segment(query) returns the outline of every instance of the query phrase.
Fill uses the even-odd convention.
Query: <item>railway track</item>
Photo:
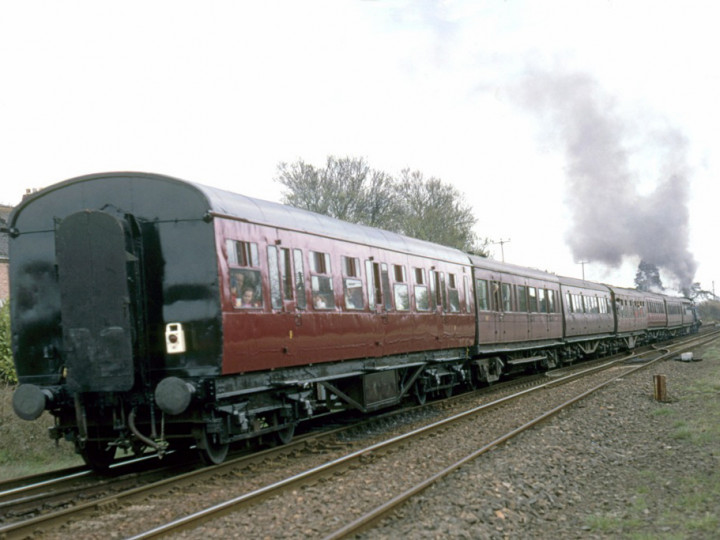
[[[557,371],[523,384],[526,388],[518,392],[500,385],[490,388],[494,395],[504,392],[512,394],[476,406],[458,414],[451,414],[454,407],[467,408],[467,400],[484,400],[483,393],[460,395],[416,410],[436,410],[442,408],[449,410],[449,417],[431,424],[356,450],[352,450],[350,430],[363,431],[363,427],[340,428],[331,433],[314,434],[299,438],[292,444],[236,459],[222,465],[169,478],[58,512],[0,528],[0,537],[23,537],[41,530],[48,533],[52,527],[78,519],[78,515],[97,514],[99,509],[115,508],[151,497],[154,492],[184,490],[186,486],[201,486],[208,482],[213,485],[221,484],[228,478],[234,478],[234,490],[239,482],[250,488],[243,495],[227,498],[217,503],[145,532],[128,532],[136,538],[149,538],[193,527],[226,513],[257,506],[259,500],[282,498],[302,486],[318,482],[331,483],[323,480],[346,471],[364,467],[367,462],[383,461],[376,456],[395,455],[399,446],[410,445],[419,437],[432,438],[441,430],[453,430],[453,424],[472,422],[472,418],[491,409],[497,409],[532,393],[537,393],[552,386],[568,385],[574,380],[611,370],[625,374],[644,365],[625,365],[629,358],[625,357],[610,361],[599,361],[596,366]],[[308,463],[307,454],[315,454],[319,463],[287,478],[282,474],[291,460]],[[400,499],[405,500],[429,479],[425,479],[399,491],[385,501],[384,507],[403,494],[411,493]],[[463,459],[472,459],[472,451],[432,475],[442,477],[461,465]],[[356,531],[381,517],[361,517],[351,521]],[[475,448],[488,450],[503,442],[502,435]],[[260,471],[256,489],[252,489],[252,471]],[[652,362],[663,358],[658,351],[648,351]],[[363,424],[369,426],[383,419],[374,418]],[[371,516],[380,510],[366,511],[363,515]],[[267,469],[275,471],[269,474],[261,472]],[[338,534],[351,534],[340,529]],[[403,465],[401,460],[395,468]]]
[[[443,430],[446,437],[452,440],[451,430],[484,412],[518,400],[525,396],[554,386],[569,385],[583,380],[581,388],[571,390],[572,396],[566,399],[563,395],[558,403],[496,437],[491,437],[483,444],[469,453],[452,460],[444,467],[439,467],[398,493],[382,494],[387,491],[382,489],[375,491],[373,497],[381,501],[355,519],[325,535],[326,539],[342,538],[362,531],[382,519],[412,497],[417,495],[466,463],[482,455],[617,380],[678,353],[678,347],[661,351],[648,351],[643,354],[649,357],[645,362],[626,364],[631,358],[618,359],[590,368],[563,375],[553,380],[474,408],[397,437],[370,446],[258,490],[241,495],[200,511],[131,537],[135,539],[153,538],[195,527],[210,520],[214,521],[230,511],[237,514],[271,497],[292,499],[299,486],[317,484],[324,478],[339,476],[343,480],[330,482],[330,498],[336,497],[334,486],[343,486],[338,495],[347,491],[345,484],[345,471],[352,469],[360,461],[360,468],[373,467],[382,460],[392,462],[385,468],[392,470],[407,463],[401,451],[394,450]],[[269,516],[277,516],[276,509],[268,509],[262,513]],[[694,340],[689,344],[684,344],[682,348],[696,345],[698,340]],[[236,521],[230,527],[235,531],[239,525]],[[347,502],[349,507],[352,502],[352,497]],[[320,524],[319,529],[328,529]]]
[[[78,501],[91,505],[95,501],[102,505],[103,498],[162,480],[198,469],[199,462],[194,455],[179,455],[172,453],[159,462],[156,454],[120,461],[112,465],[108,475],[99,475],[83,465],[0,482],[0,530],[9,523],[19,528],[19,521],[33,517],[38,524],[47,524],[54,519],[43,515],[71,507],[78,507]],[[528,388],[546,381],[545,375],[537,375],[497,383],[492,386],[434,401],[421,405],[411,406],[377,415],[359,422],[350,418],[344,421],[354,423],[336,428],[317,430],[307,435],[297,437],[291,445],[248,457],[246,453],[234,453],[240,458],[232,462],[232,468],[257,459],[266,460],[268,456],[294,451],[294,447],[301,447],[312,441],[327,437],[337,436],[342,440],[366,439],[374,432],[383,432],[397,422],[396,417],[403,417],[405,422],[428,416],[447,415],[465,407],[465,402],[481,399],[486,395],[513,392],[519,387]],[[575,365],[559,371],[567,373],[581,369]]]

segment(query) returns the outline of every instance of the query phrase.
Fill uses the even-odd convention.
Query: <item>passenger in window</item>
[[[328,308],[327,303],[325,299],[322,295],[317,294],[314,296],[313,303],[315,309],[326,309]]]
[[[241,299],[241,303],[240,307],[247,308],[260,307],[262,304],[255,299],[255,294],[254,289],[250,287],[246,287],[243,291]]]
[[[241,304],[237,281],[234,277],[231,280],[230,292],[231,294],[231,302],[233,307],[240,307],[240,302]]]
[[[231,275],[230,285],[231,297],[231,301],[233,306],[237,308],[242,307],[242,293],[245,289],[245,276],[243,272],[239,271],[233,271]]]

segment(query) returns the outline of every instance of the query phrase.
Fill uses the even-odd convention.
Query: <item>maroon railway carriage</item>
[[[634,348],[637,344],[645,341],[648,328],[648,312],[645,298],[647,293],[633,289],[629,289],[610,286],[612,297],[613,310],[615,315],[615,332],[618,338],[630,349]]]
[[[460,252],[367,227],[345,223],[334,219],[271,203],[235,196],[233,209],[228,207],[228,196],[222,193],[223,212],[214,219],[221,290],[224,335],[222,373],[226,375],[362,358],[383,358],[416,352],[470,347],[474,340],[474,310],[469,281],[470,269],[467,257]],[[252,296],[246,303],[243,294]]]
[[[647,314],[648,326],[647,330],[649,339],[655,341],[667,338],[668,319],[665,299],[664,295],[656,293],[644,292],[644,298]]]
[[[367,412],[396,404],[409,395],[422,402],[431,393],[449,393],[460,384],[490,382],[511,371],[548,367],[595,352],[607,342],[632,348],[648,327],[644,296],[635,291],[613,288],[475,257],[450,248],[164,176],[144,173],[105,173],[71,179],[33,194],[12,211],[8,225],[10,256],[10,294],[14,360],[20,384],[12,400],[18,416],[31,421],[48,409],[56,418],[51,436],[71,440],[88,464],[100,470],[113,462],[117,447],[141,452],[149,446],[163,453],[169,445],[183,447],[195,442],[206,462],[222,462],[231,442],[270,437],[288,441],[298,421],[347,408]],[[668,323],[680,329],[699,324],[688,303],[666,298]]]
[[[564,320],[564,336],[568,346],[566,353],[572,359],[598,352],[603,353],[608,352],[607,348],[612,346],[615,329],[615,325],[609,288],[604,285],[570,277],[561,277],[560,282]]]
[[[697,331],[699,324],[695,306],[689,299],[685,298],[663,295],[664,297],[667,314],[667,333],[669,337],[682,335]]]
[[[541,271],[499,262],[484,258],[472,256],[474,285],[477,299],[477,310],[478,339],[477,354],[481,359],[477,361],[486,379],[495,380],[502,371],[511,371],[527,364],[536,363],[550,368],[558,363],[557,354],[562,343],[563,332],[558,279],[556,275]]]

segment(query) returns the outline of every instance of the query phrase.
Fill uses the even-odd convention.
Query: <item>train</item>
[[[55,419],[50,438],[68,440],[91,468],[103,471],[115,461],[119,449],[129,453],[196,448],[205,462],[215,464],[225,461],[231,443],[288,443],[300,422],[341,411],[369,412],[491,383],[515,372],[546,369],[698,331],[700,321],[690,299],[615,287],[491,260],[448,247],[167,176],[134,171],[85,175],[58,183],[25,197],[8,218],[12,350],[19,383],[13,395],[14,412],[30,422],[48,410]]]

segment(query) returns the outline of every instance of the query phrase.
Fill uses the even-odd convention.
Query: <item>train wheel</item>
[[[424,405],[427,400],[427,392],[424,383],[418,380],[414,385],[413,394],[416,400],[419,405]]]
[[[201,459],[206,465],[216,465],[222,463],[227,456],[229,448],[229,443],[222,443],[219,439],[219,435],[215,434],[208,434],[205,428],[203,429],[199,438],[197,441],[197,445]]]
[[[95,441],[86,441],[82,448],[80,448],[80,454],[87,465],[94,470],[100,472],[106,471],[115,459],[116,447],[108,447],[106,443]]]
[[[291,442],[293,438],[295,429],[295,424],[292,424],[275,432],[278,442],[282,444],[287,444]]]

